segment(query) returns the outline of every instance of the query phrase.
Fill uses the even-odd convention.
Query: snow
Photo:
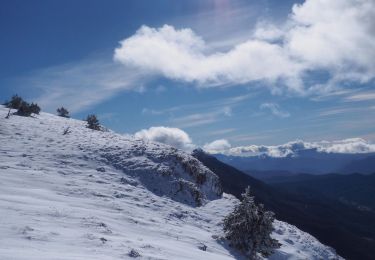
[[[87,129],[84,122],[43,113],[32,118],[15,116],[5,119],[8,110],[0,106],[0,259],[8,260],[25,259],[135,259],[223,259],[241,259],[240,255],[228,246],[222,238],[221,221],[239,201],[232,196],[222,193],[217,176],[188,154],[163,144],[146,142],[108,131],[100,132]],[[275,231],[273,235],[282,245],[270,259],[333,259],[338,258],[332,249],[323,245],[313,237],[284,222],[275,221]],[[62,135],[67,126],[71,133]]]

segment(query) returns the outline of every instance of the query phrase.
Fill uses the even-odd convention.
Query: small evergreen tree
[[[30,105],[30,104],[25,101],[22,101],[18,109],[16,114],[22,116],[27,116],[25,117],[31,116],[32,112]]]
[[[69,117],[69,112],[66,108],[62,107],[57,109],[58,116],[65,117],[65,118],[69,118],[70,116]]]
[[[258,207],[255,203],[254,198],[250,195],[250,187],[248,187],[243,195],[242,193],[243,199],[240,204],[235,207],[234,211],[224,218],[224,230],[226,238],[230,241],[230,245],[235,247],[243,253],[250,259],[257,259],[257,252],[264,256],[268,256],[272,254],[274,249],[279,247],[278,241],[270,237],[273,230],[274,213],[270,211],[266,211],[261,203]]]
[[[41,110],[39,106],[38,107],[37,103],[31,103],[30,107],[31,113],[38,114],[39,114]]]
[[[30,104],[22,99],[21,97],[17,95],[13,95],[10,101],[5,102],[4,105],[8,108],[9,108],[8,114],[5,118],[9,118],[11,113],[11,109],[17,109],[17,112],[13,114],[23,116],[31,116],[31,114],[39,114],[41,110],[37,103],[32,103]]]
[[[10,101],[7,101],[3,104],[8,108],[15,109],[19,109],[22,104],[23,100],[21,97],[16,94],[17,95],[13,95]]]
[[[24,101],[22,101],[16,113],[17,115],[24,116],[28,117],[29,116],[34,113],[35,114],[39,114],[41,109],[40,108],[36,103],[33,103],[29,104],[28,102]]]
[[[100,124],[98,119],[97,119],[96,115],[92,114],[88,115],[86,119],[87,123],[87,127],[94,130],[101,130]]]

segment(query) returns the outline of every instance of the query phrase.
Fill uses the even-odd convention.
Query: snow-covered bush
[[[235,208],[224,220],[224,230],[226,238],[229,240],[231,246],[233,246],[244,254],[250,259],[257,259],[257,252],[264,256],[268,256],[272,253],[274,249],[279,247],[278,241],[270,237],[273,230],[274,213],[270,211],[266,211],[261,203],[258,207],[255,203],[254,198],[250,195],[250,187],[248,187],[243,195],[242,193],[243,199]]]
[[[91,114],[89,115],[88,115],[86,119],[87,123],[87,128],[89,128],[95,130],[101,130],[100,124],[98,119],[97,119],[96,115],[92,114]]]
[[[67,118],[71,117],[69,116],[69,112],[66,108],[62,107],[60,108],[59,108],[56,110],[58,115],[59,116]]]

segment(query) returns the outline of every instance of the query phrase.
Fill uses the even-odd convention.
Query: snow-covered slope
[[[223,194],[217,176],[188,154],[162,144],[148,143],[110,132],[100,132],[87,129],[84,122],[43,113],[33,118],[14,116],[4,120],[7,110],[0,106],[0,259],[127,259],[140,253],[140,259],[241,259],[239,255],[218,238],[222,235],[221,220],[239,202],[232,196]],[[318,242],[315,238],[286,223],[275,221],[275,231],[273,235],[283,245],[270,259],[336,259],[334,251]],[[62,135],[67,126],[71,133]]]

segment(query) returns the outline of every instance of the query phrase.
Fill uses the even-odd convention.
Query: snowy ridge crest
[[[165,195],[177,201],[197,206],[201,206],[207,200],[218,199],[222,194],[222,190],[219,178],[199,161],[186,153],[164,144],[148,142],[141,140],[133,140],[118,138],[115,143],[111,142],[104,144],[102,148],[98,149],[96,153],[101,156],[100,160],[106,164],[121,170],[134,182],[134,178],[150,190],[158,195]],[[91,146],[96,146],[96,144],[91,143]],[[122,179],[126,182],[126,176]]]
[[[152,192],[160,196],[166,196],[176,201],[184,203],[193,206],[202,206],[206,201],[220,198],[222,194],[222,190],[219,178],[199,161],[189,154],[168,145],[136,139],[127,135],[121,135],[109,130],[101,131],[97,131],[86,128],[86,122],[73,119],[67,119],[45,113],[41,113],[37,118],[32,118],[13,116],[8,122],[20,121],[24,124],[28,124],[30,129],[33,129],[37,135],[44,134],[50,136],[51,141],[54,139],[60,140],[70,151],[70,155],[65,154],[59,155],[58,149],[54,152],[56,156],[70,157],[73,158],[79,154],[83,154],[84,159],[90,161],[94,164],[98,162],[110,167],[114,167],[124,173],[122,177],[123,182],[136,185],[140,184],[144,186]],[[62,135],[63,130],[69,127],[71,133],[66,135]]]

